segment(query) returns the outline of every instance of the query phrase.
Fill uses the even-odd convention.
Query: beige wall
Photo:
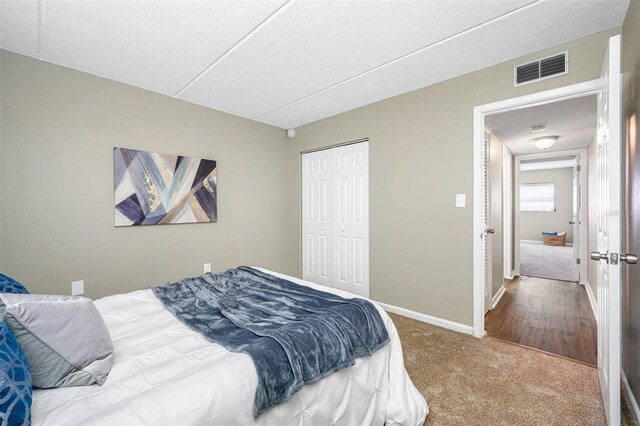
[[[623,200],[624,221],[623,236],[623,250],[640,256],[640,184],[640,138],[639,134],[640,128],[640,59],[640,1],[634,0],[631,4],[624,22],[622,38],[622,70],[624,78],[623,97],[623,152],[627,161],[623,162],[626,177],[623,181],[626,196]],[[631,389],[637,402],[640,397],[640,346],[640,293],[640,265],[623,266],[622,310],[623,340],[622,368],[628,380]],[[632,120],[636,128],[635,136],[630,130]]]
[[[475,106],[598,78],[608,38],[620,30],[601,33],[523,57],[300,127],[289,149],[290,193],[292,217],[289,243],[297,249],[296,268],[300,271],[300,153],[306,150],[366,137],[370,140],[370,294],[373,299],[422,313],[468,325],[472,325],[472,232],[473,180],[472,113]],[[514,64],[569,49],[571,65],[569,74],[537,83],[513,88],[512,76]],[[466,193],[468,202],[466,208],[455,208],[455,193]]]
[[[542,232],[548,230],[567,233],[567,243],[573,243],[573,231],[572,226],[568,223],[572,220],[573,214],[573,168],[541,170],[520,172],[520,184],[541,183],[554,183],[556,194],[556,211],[546,212],[542,212],[520,211],[520,236],[521,240],[526,240],[543,241]]]
[[[150,284],[201,273],[203,263],[211,261],[215,271],[241,263],[263,265],[289,274],[300,275],[300,151],[366,137],[370,138],[370,202],[371,298],[470,326],[472,314],[472,110],[474,106],[597,78],[608,37],[619,31],[613,30],[564,44],[298,128],[295,140],[285,139],[281,130],[75,71],[5,52],[2,56],[1,228],[0,256],[2,271],[26,282],[34,291],[68,293],[70,280],[86,279],[87,294],[94,297],[144,287]],[[217,159],[219,170],[219,223],[129,228],[113,228],[112,146],[121,146]],[[516,88],[512,84],[513,65],[566,49],[570,52],[571,72],[567,75]],[[455,193],[467,193],[467,208],[454,207]]]
[[[71,280],[85,280],[86,294],[93,297],[144,288],[153,284],[202,274],[204,262],[212,262],[214,271],[242,264],[260,265],[289,273],[297,271],[296,255],[283,235],[290,231],[287,156],[287,141],[283,130],[201,107],[123,84],[3,51],[1,77],[1,151],[2,200],[0,257],[2,261],[2,272],[13,276],[27,285],[32,291],[69,294]],[[113,146],[217,159],[219,188],[218,223],[115,228],[113,200]]]

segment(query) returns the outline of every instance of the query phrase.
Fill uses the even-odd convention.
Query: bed
[[[305,386],[289,400],[255,417],[252,410],[258,375],[249,355],[231,352],[205,338],[182,323],[167,310],[149,289],[124,294],[110,296],[94,301],[111,334],[114,350],[114,364],[103,386],[81,386],[33,391],[32,420],[33,425],[68,424],[93,424],[116,425],[140,424],[169,425],[203,424],[264,425],[397,425],[422,425],[428,412],[426,401],[412,383],[404,367],[401,345],[394,324],[384,310],[375,305],[383,320],[391,341],[369,357],[357,358],[355,365],[338,371],[313,384]],[[349,293],[304,281],[264,269],[257,269],[295,283],[348,298],[357,297]]]

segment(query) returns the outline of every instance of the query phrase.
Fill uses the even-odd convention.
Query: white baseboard
[[[536,244],[543,244],[543,241],[535,240],[520,240],[521,243]],[[573,244],[571,241],[570,243],[566,243],[565,246],[573,246]]]
[[[504,294],[505,292],[505,288],[503,284],[499,290],[493,297],[492,300],[492,304],[491,309],[494,309],[497,305],[501,298]]]
[[[380,302],[375,302],[387,311],[404,316],[436,326],[466,334],[473,335],[473,327],[429,315],[420,313],[403,308]]]
[[[597,303],[592,289],[589,283],[587,282],[581,282],[580,284],[584,286],[586,290],[587,294],[593,313],[596,320],[597,322]]]
[[[623,370],[621,370],[621,376],[624,389],[628,400],[630,405],[631,411],[632,416],[635,417],[635,424],[638,424],[640,419],[640,409],[637,401],[633,393],[630,388],[628,381],[625,374]]]
[[[536,244],[543,244],[543,241],[537,240],[520,240],[521,243]]]

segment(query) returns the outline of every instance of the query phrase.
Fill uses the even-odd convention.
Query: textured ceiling
[[[0,46],[5,49],[171,96],[208,107],[285,128],[292,128],[555,45],[621,25],[628,6],[628,0],[524,0],[322,1],[300,0],[222,1],[124,1],[0,0]]]
[[[596,133],[597,121],[596,117],[597,101],[595,94],[568,100],[491,115],[485,117],[485,122],[493,132],[514,155],[518,155],[539,153],[543,151],[534,146],[530,139],[537,137],[555,135],[559,137],[555,145],[543,152],[547,152],[586,148],[592,141]],[[546,125],[546,130],[534,133],[529,128],[535,125]]]

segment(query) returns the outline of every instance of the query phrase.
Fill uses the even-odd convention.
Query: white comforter
[[[401,345],[394,324],[385,312],[377,306],[387,327],[391,341],[371,357],[359,358],[353,367],[341,370],[312,385],[307,385],[287,402],[273,408],[256,418],[251,414],[257,379],[255,368],[249,356],[228,351],[221,346],[210,342],[184,325],[165,309],[149,289],[130,293],[106,297],[95,302],[110,331],[115,351],[115,363],[104,385],[41,390],[34,390],[32,420],[34,425],[79,424],[132,425],[136,424],[163,425],[213,424],[220,425],[392,425],[422,425],[428,412],[426,401],[413,385],[404,367]],[[265,270],[292,281],[345,297],[355,297],[349,293],[317,285]]]

